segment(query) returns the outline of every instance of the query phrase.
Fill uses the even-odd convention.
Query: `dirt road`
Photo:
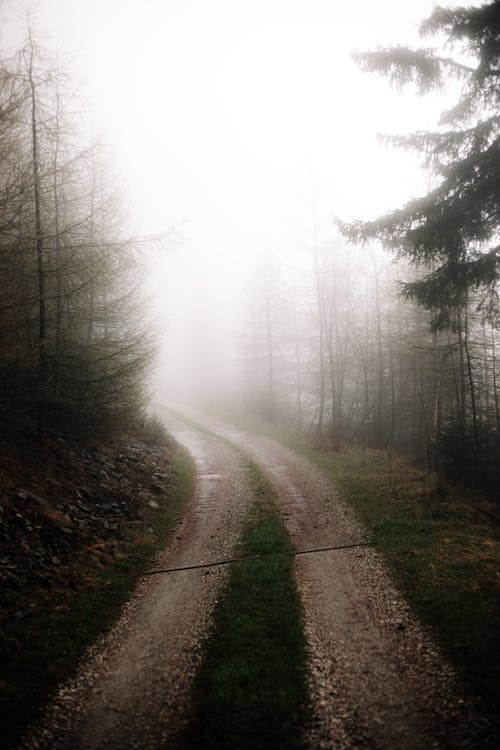
[[[304,608],[311,659],[315,722],[309,736],[310,748],[380,748],[386,750],[427,750],[431,748],[484,748],[485,740],[479,737],[480,721],[463,696],[452,669],[444,660],[432,640],[412,615],[377,553],[369,547],[296,557],[297,580]],[[266,473],[278,491],[281,512],[297,549],[354,543],[366,540],[365,532],[329,481],[317,467],[267,438],[243,432],[216,419],[192,411],[187,415],[201,425],[240,447],[253,458]]]
[[[121,750],[132,748],[147,750],[177,747],[177,738],[188,720],[192,682],[202,655],[202,645],[214,604],[227,568],[213,568],[147,578],[140,585],[111,633],[100,640],[86,660],[75,679],[63,686],[40,726],[23,741],[21,747],[74,750]],[[193,455],[197,472],[197,488],[191,505],[169,548],[157,561],[160,567],[175,567],[229,556],[238,537],[249,497],[245,479],[240,468],[241,455],[222,441],[192,429],[170,418],[169,430]]]
[[[296,557],[296,576],[303,604],[311,659],[311,688],[314,704],[314,723],[307,736],[309,748],[403,750],[487,747],[478,740],[476,717],[462,696],[452,671],[411,613],[376,553],[369,547]],[[212,568],[145,579],[113,631],[95,647],[75,680],[63,687],[41,727],[25,741],[22,747],[87,750],[127,748],[177,748],[179,733],[189,719],[190,690],[201,655],[207,626],[226,568]],[[191,411],[186,416],[227,441],[166,415],[167,428],[193,453],[198,474],[197,492],[173,543],[157,563],[168,568],[228,556],[237,538],[250,495],[234,444],[250,455],[268,475],[278,492],[281,511],[297,549],[365,541],[365,533],[319,468],[268,439],[243,432],[217,420]]]

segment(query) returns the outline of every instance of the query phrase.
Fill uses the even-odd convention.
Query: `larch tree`
[[[102,148],[84,143],[69,109],[68,78],[52,56],[40,49],[30,32],[26,43],[12,60],[4,60],[0,68],[0,373],[3,383],[0,405],[4,427],[11,422],[14,429],[34,430],[40,439],[52,431],[85,438],[105,436],[130,427],[141,418],[145,395],[144,386],[152,351],[140,286],[141,268],[140,242],[124,236],[121,205],[102,165]]]

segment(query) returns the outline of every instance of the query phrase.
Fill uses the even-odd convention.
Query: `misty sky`
[[[191,299],[227,325],[246,270],[267,255],[276,263],[298,263],[311,244],[311,181],[315,191],[320,242],[331,242],[333,213],[346,218],[374,216],[425,190],[427,177],[418,171],[416,159],[377,145],[376,132],[404,132],[433,126],[443,101],[396,95],[382,79],[358,71],[348,52],[391,43],[418,43],[417,24],[433,9],[430,0],[341,3],[333,0],[40,0],[34,7],[34,25],[42,31],[45,45],[62,50],[71,60],[92,127],[111,147],[119,182],[129,208],[133,230],[143,235],[174,227],[176,242],[164,258],[156,260],[153,283],[162,300],[161,315],[173,340],[178,318],[192,316]],[[23,12],[21,4],[7,0],[0,6],[3,47],[12,47],[21,39]]]

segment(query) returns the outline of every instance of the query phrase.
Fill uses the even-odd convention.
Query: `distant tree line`
[[[0,61],[0,382],[1,430],[22,429],[43,439],[51,431],[79,437],[97,437],[128,428],[141,414],[144,403],[144,381],[153,350],[140,301],[138,244],[123,237],[123,217],[119,200],[109,181],[104,150],[96,144],[83,146],[70,93],[71,82],[64,70],[40,48],[30,33],[26,42],[13,58]]]
[[[452,77],[462,82],[458,104],[443,113],[437,130],[386,139],[397,147],[418,150],[435,183],[428,194],[372,222],[336,223],[343,237],[352,243],[366,245],[365,249],[346,248],[338,238],[327,247],[314,242],[310,278],[294,285],[277,278],[271,295],[268,280],[255,291],[256,306],[246,333],[243,356],[248,375],[247,399],[270,417],[293,414],[299,425],[308,427],[321,442],[334,445],[341,440],[356,440],[374,447],[399,449],[453,478],[492,488],[500,485],[499,328],[498,283],[500,267],[500,2],[496,0],[480,7],[448,9],[437,7],[421,27],[422,35],[445,34],[446,51],[397,47],[356,56],[363,68],[387,74],[396,86],[415,84],[420,94],[446,85]],[[386,250],[397,253],[398,262],[389,264]]]

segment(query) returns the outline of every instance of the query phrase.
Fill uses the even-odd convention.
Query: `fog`
[[[297,294],[303,302],[313,285],[314,253],[319,251],[327,264],[329,248],[337,247],[345,262],[362,269],[377,250],[346,249],[333,230],[333,214],[345,219],[374,217],[424,191],[428,180],[414,156],[384,148],[377,140],[377,133],[402,133],[432,126],[442,106],[442,97],[421,99],[392,91],[385,80],[360,72],[349,53],[389,43],[418,43],[417,23],[432,10],[432,2],[335,3],[330,0],[210,0],[42,0],[33,7],[32,20],[44,43],[70,60],[86,110],[87,127],[108,143],[129,212],[130,232],[142,236],[168,232],[167,245],[148,261],[160,346],[154,388],[157,398],[184,398],[190,394],[238,394],[243,378],[241,344],[248,332],[251,305],[265,273],[275,278],[276,297]],[[9,0],[1,6],[3,46],[14,48],[25,32],[25,15],[20,5]]]

